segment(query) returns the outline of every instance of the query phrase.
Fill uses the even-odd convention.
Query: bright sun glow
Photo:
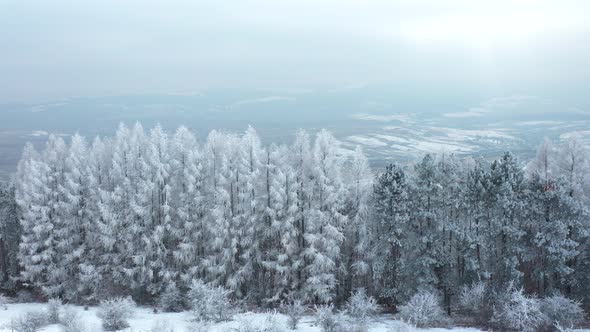
[[[528,13],[524,12],[499,15],[453,15],[412,22],[402,27],[402,32],[407,38],[420,43],[452,42],[465,44],[474,47],[485,47],[496,46],[501,43],[520,41],[525,40],[555,28],[563,27],[568,21],[554,15],[550,16],[543,13]]]

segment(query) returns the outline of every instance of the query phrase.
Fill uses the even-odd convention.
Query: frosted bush
[[[570,328],[570,329],[575,327],[584,320],[584,312],[580,303],[569,299],[561,295],[553,295],[555,296],[548,297],[541,300],[541,311],[545,316],[547,320],[545,324],[549,325],[545,328],[548,330],[558,331],[559,328],[564,329]]]
[[[82,323],[81,318],[77,311],[71,307],[67,307],[61,316],[60,323],[61,323],[63,332],[80,332],[84,330]]]
[[[32,312],[27,312],[11,320],[9,327],[11,331],[18,332],[34,332],[38,331],[42,328],[47,325],[47,316],[44,312],[36,311],[30,311]]]
[[[546,318],[541,311],[541,301],[533,297],[526,296],[521,289],[516,289],[509,285],[505,295],[498,298],[498,302],[494,304],[492,323],[497,325],[504,330],[510,330],[526,332],[533,331],[537,331],[540,327],[546,323]]]
[[[350,321],[345,315],[341,314],[334,314],[334,307],[331,303],[330,305],[321,305],[315,307],[315,317],[316,325],[320,327],[323,332],[345,332],[354,331],[354,327],[358,325]]]
[[[283,312],[287,315],[288,319],[287,324],[289,328],[293,330],[297,329],[298,323],[305,313],[306,308],[299,299],[294,301],[287,304],[283,305]]]
[[[555,324],[554,325],[555,331],[560,332],[575,332],[575,330],[571,328],[563,327],[558,323],[557,323]]]
[[[267,316],[264,322],[263,331],[266,332],[283,332],[285,331],[285,327],[284,325],[279,318],[279,316],[275,311],[274,313],[267,315]]]
[[[401,306],[398,315],[400,319],[410,324],[420,327],[424,327],[435,326],[444,322],[446,319],[444,312],[440,304],[439,297],[434,293],[427,291],[420,291],[413,296],[405,305]]]
[[[205,321],[199,320],[191,322],[191,323],[188,328],[188,331],[191,332],[206,332],[210,331],[210,323]]]
[[[388,332],[414,332],[416,331],[415,327],[409,324],[404,322],[398,321],[399,322],[395,322],[393,326],[389,328]]]
[[[483,308],[484,304],[484,299],[486,295],[487,284],[484,282],[476,282],[469,286],[464,286],[461,290],[458,301],[461,309],[462,310],[468,313],[475,314],[479,314]]]
[[[367,296],[365,289],[361,288],[354,292],[347,302],[345,306],[345,310],[346,314],[350,316],[355,322],[361,324],[365,324],[369,318],[377,312],[378,308],[376,301],[373,297]]]
[[[337,332],[338,323],[333,311],[334,311],[334,305],[321,305],[315,307],[315,316],[316,324],[321,328],[323,332]]]
[[[149,332],[174,332],[174,330],[167,321],[165,321],[159,320],[155,322]]]
[[[7,306],[8,302],[9,302],[7,297],[1,294],[0,295],[0,309],[7,310],[8,308]]]
[[[260,328],[254,325],[255,324],[251,321],[246,319],[241,319],[237,322],[239,323],[237,328],[228,328],[224,331],[226,332],[260,332]]]
[[[56,299],[50,299],[47,304],[47,319],[49,324],[56,324],[60,323],[60,313],[62,306],[62,302],[60,299],[54,298]]]
[[[232,315],[232,308],[229,301],[229,291],[228,291],[222,287],[213,287],[206,284],[199,280],[193,280],[189,291],[188,296],[193,314],[196,320],[213,321],[217,322],[229,320]]]
[[[101,301],[97,314],[97,315],[102,321],[102,326],[105,331],[115,331],[123,329],[129,326],[127,319],[131,317],[136,306],[135,302],[130,298],[125,298],[119,297],[117,298],[109,299]]]
[[[368,332],[368,328],[367,324],[363,323],[356,323],[345,317],[341,315],[337,315],[337,327],[336,331],[341,332]]]
[[[267,315],[264,321],[258,322],[255,320],[246,318],[242,318],[239,320],[239,324],[237,328],[231,328],[226,330],[229,332],[283,332],[286,330],[284,324],[282,324],[276,313],[272,313]]]
[[[22,289],[24,290],[19,290],[16,295],[16,302],[19,303],[28,303],[35,302],[35,298],[32,293],[32,292],[26,289]]]
[[[178,289],[175,283],[170,283],[161,295],[159,301],[159,306],[162,311],[167,312],[180,312],[184,310],[184,300],[182,295]]]

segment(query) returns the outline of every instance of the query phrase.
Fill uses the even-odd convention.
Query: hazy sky
[[[580,94],[590,91],[590,1],[478,1],[474,0],[456,1],[325,1],[319,0],[221,1],[47,0],[32,1],[0,0],[0,102],[37,101],[47,99],[137,93],[188,92],[209,88],[252,88],[286,90],[326,89],[385,82],[409,85],[413,90],[424,86],[480,86],[483,90],[509,86],[516,90],[539,88],[570,90]]]

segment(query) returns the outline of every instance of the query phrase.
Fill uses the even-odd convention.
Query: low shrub
[[[394,325],[389,328],[388,332],[414,332],[416,331],[415,327],[407,323],[399,321],[398,321],[394,323]]]
[[[18,332],[36,332],[45,326],[48,325],[47,316],[44,312],[38,311],[30,311],[23,314],[11,320],[9,327],[11,331]]]
[[[356,324],[366,324],[369,318],[377,313],[378,307],[376,300],[372,297],[368,296],[363,288],[360,288],[352,294],[352,295],[346,303],[344,310],[346,314],[352,318]]]
[[[51,324],[56,324],[60,323],[60,312],[62,308],[62,301],[59,299],[55,298],[53,299],[49,299],[48,303],[47,304],[47,315],[48,323]]]
[[[298,323],[305,313],[306,308],[301,301],[296,300],[282,306],[284,312],[288,318],[287,324],[290,329],[293,330],[297,329]]]
[[[135,302],[130,298],[118,297],[101,301],[97,314],[97,315],[102,321],[102,326],[105,331],[115,331],[123,329],[129,326],[127,319],[131,317],[136,306]]]
[[[315,315],[316,325],[320,327],[323,332],[340,332],[337,329],[339,324],[336,316],[334,313],[334,305],[321,305],[315,307]]]
[[[155,322],[149,332],[174,332],[174,329],[170,326],[169,322],[161,320],[159,320]]]
[[[210,331],[210,323],[205,321],[198,320],[196,321],[191,322],[188,328],[188,332],[206,332]]]
[[[16,294],[16,302],[19,303],[29,303],[34,302],[37,300],[36,299],[32,292],[26,289],[21,289],[23,290],[19,290]]]
[[[61,316],[60,322],[62,326],[63,332],[81,332],[84,330],[80,315],[74,308],[70,307],[66,307]]]
[[[7,303],[8,305],[9,301],[8,297],[4,296],[5,295],[0,294],[0,309],[7,310],[8,308]]]
[[[228,291],[222,287],[213,287],[206,284],[199,280],[193,280],[189,291],[188,296],[193,314],[196,320],[213,321],[217,322],[222,321],[226,321],[230,319],[233,313],[231,305],[229,301],[229,291]]]
[[[266,317],[262,331],[265,332],[283,332],[285,331],[285,327],[284,325],[279,318],[279,315],[275,312],[270,314]]]
[[[499,294],[493,308],[493,314],[491,323],[504,330],[528,332],[538,331],[546,322],[547,318],[541,311],[541,301],[536,298],[525,295],[522,289],[516,289],[510,284],[503,294]]]
[[[278,314],[272,313],[266,316],[263,322],[253,320],[246,317],[239,318],[239,324],[237,328],[230,328],[225,330],[228,332],[284,332],[285,328],[284,324],[279,320]]]
[[[170,283],[165,289],[163,293],[160,295],[159,304],[160,309],[165,312],[182,312],[185,308],[184,300],[182,295],[178,289],[175,283]]]
[[[559,329],[572,329],[576,327],[584,320],[585,314],[580,303],[567,298],[561,295],[553,295],[555,296],[548,297],[541,300],[541,305],[540,309],[546,318],[546,325],[545,330],[550,331],[559,331]]]
[[[400,307],[398,317],[405,322],[420,327],[432,327],[446,323],[447,319],[441,306],[439,296],[432,292],[426,291],[420,291],[413,296],[406,304]]]
[[[484,300],[487,284],[484,282],[476,282],[469,286],[464,286],[461,290],[458,298],[458,302],[461,310],[468,313],[475,314],[479,312],[482,308],[484,304]]]

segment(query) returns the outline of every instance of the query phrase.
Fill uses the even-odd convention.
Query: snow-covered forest
[[[363,288],[382,305],[395,309],[423,290],[439,294],[444,311],[451,314],[466,288],[484,282],[490,289],[523,288],[524,294],[542,298],[559,294],[590,306],[590,155],[587,147],[574,136],[558,144],[547,140],[541,143],[535,160],[521,161],[508,151],[494,160],[455,157],[448,154],[426,155],[412,164],[392,164],[381,170],[371,170],[361,149],[348,154],[328,131],[322,130],[312,137],[301,129],[290,145],[262,145],[255,129],[249,128],[242,134],[212,131],[204,142],[199,142],[191,131],[183,127],[170,134],[158,126],[148,131],[138,124],[131,128],[121,125],[114,137],[87,139],[75,134],[67,143],[60,136],[51,136],[42,152],[26,145],[12,184],[3,187],[0,193],[0,285],[8,294],[27,287],[46,298],[60,298],[70,303],[91,304],[110,297],[131,295],[137,303],[150,304],[171,293],[185,294],[197,280],[227,289],[229,298],[262,308],[296,300],[310,304],[345,303],[356,289]]]

